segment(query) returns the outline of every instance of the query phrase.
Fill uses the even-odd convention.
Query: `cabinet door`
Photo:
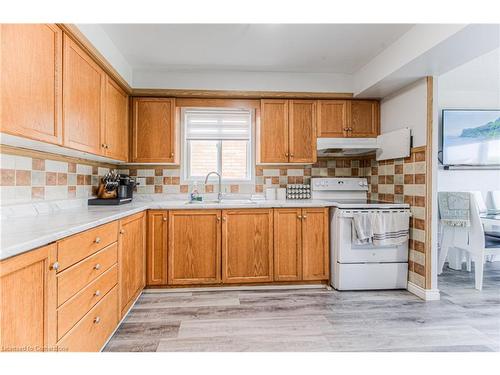
[[[136,297],[145,285],[145,250],[146,246],[145,239],[145,216],[143,212],[139,214],[133,215],[121,220],[119,224],[120,229],[119,244],[119,256],[118,260],[119,268],[119,301],[121,316],[125,314]]]
[[[42,24],[1,24],[0,29],[0,48],[1,84],[0,93],[1,131],[8,133],[41,141],[57,144],[62,144],[62,124],[61,120],[62,90],[62,32],[56,25]]]
[[[274,280],[279,281],[293,281],[302,279],[302,259],[301,222],[302,213],[301,209],[291,208],[281,208],[279,209],[274,209]]]
[[[174,99],[155,98],[134,98],[133,105],[133,127],[132,150],[132,162],[150,162],[173,163],[175,159],[175,103]]]
[[[350,103],[349,134],[350,137],[376,137],[379,133],[379,105],[377,101],[361,100],[352,100]]]
[[[223,224],[222,231],[222,277],[223,283],[268,282],[273,280],[273,213],[272,209],[242,209],[240,210],[223,210],[222,215]]]
[[[34,351],[41,351],[46,350],[55,344],[56,340],[56,270],[51,268],[56,259],[56,245],[52,244],[5,260],[0,263],[0,299],[1,303],[0,326],[0,348],[5,351],[20,350],[25,347]]]
[[[261,100],[261,114],[258,138],[259,139],[260,163],[287,163],[289,159],[288,111],[288,100]]]
[[[102,129],[104,142],[105,155],[111,158],[124,161],[128,161],[128,152],[129,148],[128,141],[128,95],[107,75],[106,80],[105,123]]]
[[[168,213],[169,232],[168,245],[168,283],[177,285],[188,284],[209,284],[220,283],[221,279],[220,256],[221,210],[173,210]]]
[[[310,100],[289,100],[289,161],[293,163],[312,163],[316,162],[316,101]]]
[[[319,100],[317,103],[317,131],[318,137],[330,137],[334,138],[339,137],[343,137],[346,135],[348,124],[347,125],[348,115],[348,102],[344,100]]]
[[[304,208],[302,211],[302,252],[303,280],[328,280],[329,274],[329,241],[328,208]]]
[[[168,226],[168,211],[148,211],[147,218],[147,258],[146,281],[147,285],[167,285],[167,254],[168,244],[167,240]]]
[[[68,36],[64,35],[63,85],[63,111],[64,145],[78,150],[98,154],[104,154],[104,149],[101,144],[101,128],[104,117],[105,74],[101,68],[74,42]]]

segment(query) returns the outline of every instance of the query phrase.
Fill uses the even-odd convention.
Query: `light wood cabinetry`
[[[329,137],[333,138],[344,137],[347,135],[349,109],[349,102],[345,100],[318,100],[317,105],[317,129],[318,137]]]
[[[301,280],[302,276],[302,223],[301,219],[302,211],[300,208],[274,208],[274,280],[279,281],[292,281]]]
[[[128,122],[128,95],[108,76],[106,77],[105,100],[105,112],[104,125],[102,129],[102,142],[101,146],[104,151],[104,155],[111,158],[123,161],[128,161],[128,153],[129,149],[128,138],[129,129]]]
[[[275,208],[274,213],[274,280],[279,281],[310,280],[328,280],[329,274],[328,208]]]
[[[221,210],[174,210],[168,212],[168,283],[176,285],[191,284],[212,284],[221,282]]]
[[[328,208],[302,208],[302,260],[303,280],[328,280],[329,276],[329,225]]]
[[[5,260],[0,262],[0,347],[1,351],[17,351],[25,349],[36,351],[50,350],[56,342],[55,334],[56,298],[56,272],[52,267],[56,259],[56,245],[52,244]]]
[[[379,123],[379,104],[377,101],[363,100],[352,100],[350,103],[350,114],[349,137],[375,137],[380,134]]]
[[[223,283],[265,282],[272,281],[273,275],[273,209],[240,209],[236,210],[222,210],[222,279]]]
[[[131,161],[149,163],[155,162],[160,163],[172,163],[176,161],[175,116],[175,100],[164,98],[133,98],[133,108]]]
[[[64,145],[71,148],[95,154],[100,154],[104,152],[101,142],[101,135],[104,118],[104,101],[106,85],[106,76],[103,70],[72,40],[64,34],[63,85],[63,111]]]
[[[168,233],[168,211],[157,210],[147,212],[147,248],[146,285],[167,285],[167,265]]]
[[[319,137],[330,137],[334,138],[353,137],[375,137],[380,134],[379,123],[379,105],[378,101],[372,100],[318,100],[317,114],[318,120],[317,132]]]
[[[261,114],[259,132],[259,140],[260,162],[267,163],[288,163],[289,159],[289,150],[288,117],[288,100],[269,100],[263,99],[261,102]]]
[[[119,272],[119,305],[120,317],[126,313],[138,295],[145,286],[146,246],[146,222],[144,213],[139,213],[120,220],[119,225],[119,254],[118,258]]]
[[[261,163],[314,163],[316,160],[316,101],[312,100],[261,100],[261,118],[259,130],[259,143],[258,148],[260,152],[259,157]]]
[[[62,144],[62,122],[61,118],[62,104],[62,32],[56,25],[48,24],[0,24],[0,64],[1,68],[0,83],[0,114],[1,131],[7,133],[49,143]]]

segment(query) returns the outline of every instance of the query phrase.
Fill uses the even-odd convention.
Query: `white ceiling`
[[[400,37],[414,25],[408,24],[206,24],[101,24],[102,28],[133,69],[227,71],[295,72],[310,73],[330,73],[353,74]]]

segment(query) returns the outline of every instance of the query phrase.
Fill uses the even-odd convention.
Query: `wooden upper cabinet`
[[[273,277],[273,209],[241,209],[239,210],[222,210],[222,217],[223,222],[222,231],[222,282],[227,283],[266,282],[272,281]]]
[[[55,243],[5,260],[0,262],[0,303],[1,308],[0,321],[0,350],[11,351],[21,350],[25,348],[36,351],[46,350],[56,344],[56,270],[50,268],[55,261],[57,249]]]
[[[302,208],[302,252],[303,280],[328,280],[329,276],[329,225],[328,208]]]
[[[380,134],[379,123],[379,104],[377,101],[369,100],[353,100],[348,104],[350,105],[349,131],[349,137],[375,137]]]
[[[167,285],[167,254],[168,244],[167,240],[168,228],[168,212],[161,210],[155,210],[147,212],[147,251],[146,282],[147,285]]]
[[[172,163],[176,161],[175,148],[175,100],[164,98],[134,98],[133,103],[133,119],[132,152],[131,161],[148,163],[152,162],[165,163]]]
[[[106,78],[105,103],[105,120],[102,129],[102,136],[105,156],[122,161],[128,161],[128,153],[129,149],[128,138],[129,129],[128,122],[128,96],[117,84],[117,83],[108,76]]]
[[[346,135],[348,124],[348,101],[344,100],[317,100],[317,136],[320,137],[332,137],[330,138],[343,137]]]
[[[62,32],[56,25],[44,24],[0,24],[0,64],[1,68],[0,81],[0,115],[1,131],[7,133],[32,139],[57,144],[62,144],[62,123],[61,119],[62,93]]]
[[[289,162],[296,163],[314,163],[316,160],[316,101],[312,100],[289,100]]]
[[[145,285],[146,238],[145,213],[140,213],[120,220],[119,225],[119,254],[118,258],[119,268],[119,306],[120,316],[124,315],[132,304],[135,298]]]
[[[271,100],[263,99],[261,102],[261,114],[259,132],[260,163],[288,163],[289,159],[289,149],[288,118],[289,114],[288,107],[288,100]]]
[[[106,84],[106,76],[104,72],[79,46],[66,35],[64,35],[63,87],[63,114],[64,136],[64,145],[71,148],[95,154],[103,154],[104,150],[101,144],[101,128],[104,118],[104,100]]]
[[[274,280],[279,281],[296,281],[302,279],[302,225],[301,218],[302,210],[299,208],[274,208]]]
[[[221,210],[173,210],[168,212],[168,283],[176,285],[191,284],[209,284],[220,283],[221,279],[221,236]]]

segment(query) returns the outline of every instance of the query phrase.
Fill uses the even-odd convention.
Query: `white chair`
[[[488,211],[487,206],[482,195],[481,191],[469,191],[473,196],[476,202],[480,213],[484,213]]]
[[[473,196],[471,196],[470,204],[471,212],[471,225],[469,229],[469,237],[467,245],[460,248],[468,253],[475,266],[475,288],[478,290],[482,290],[483,280],[483,276],[485,256],[494,255],[500,255],[500,239],[494,237],[486,236],[485,235],[482,223],[480,217],[480,213],[478,205]]]
[[[500,211],[500,190],[495,190],[497,191],[489,191],[490,195],[492,207],[495,211],[496,210]]]

